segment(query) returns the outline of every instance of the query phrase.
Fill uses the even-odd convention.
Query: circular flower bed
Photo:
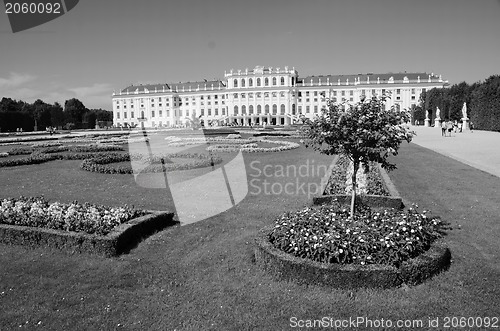
[[[110,165],[114,163],[132,161],[141,161],[148,164],[141,172],[151,173],[167,171],[188,170],[198,168],[202,168],[215,165],[222,162],[222,158],[217,156],[191,153],[181,153],[169,154],[162,156],[156,155],[151,158],[141,154],[122,154],[111,153],[101,156],[85,159],[82,163],[80,167],[84,170],[95,172],[110,174],[130,174],[137,173],[131,165],[122,166]],[[175,163],[169,159],[183,158],[196,159],[192,162],[186,163]]]
[[[83,204],[79,204],[75,201],[70,204],[56,202],[50,203],[42,197],[33,197],[31,198],[21,197],[16,199],[6,199],[0,200],[0,223],[4,224],[26,226],[69,231],[84,232],[91,234],[106,235],[115,227],[129,220],[146,214],[146,211],[138,210],[126,206],[118,208],[111,208],[87,203]]]
[[[404,211],[394,209],[379,211],[373,211],[367,207],[359,207],[353,220],[349,215],[349,211],[337,203],[313,208],[307,208],[294,212],[288,212],[277,219],[274,228],[269,234],[269,241],[275,247],[285,252],[298,257],[307,258],[317,262],[349,264],[384,264],[398,267],[405,261],[419,255],[428,249],[433,241],[441,237],[444,224],[439,218],[429,216],[426,211],[419,213],[415,207]]]

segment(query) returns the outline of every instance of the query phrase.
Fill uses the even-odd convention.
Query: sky
[[[500,0],[307,0],[133,0],[81,0],[76,7],[59,18],[29,30],[13,33],[4,9],[0,13],[0,96],[31,102],[37,99],[64,104],[66,99],[79,98],[87,108],[111,109],[111,94],[132,84],[182,82],[216,78],[223,79],[225,70],[252,68],[256,66],[295,67],[301,77],[312,75],[403,72],[423,72],[439,74],[451,84],[481,81],[500,72]]]

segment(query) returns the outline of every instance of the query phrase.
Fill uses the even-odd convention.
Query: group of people
[[[447,132],[450,137],[452,132],[457,133],[457,131],[462,134],[463,128],[463,123],[458,123],[458,121],[453,122],[449,120],[450,121],[445,121],[443,120],[441,124],[442,136],[447,137]],[[472,133],[473,131],[473,125],[471,121],[469,124],[469,128]]]

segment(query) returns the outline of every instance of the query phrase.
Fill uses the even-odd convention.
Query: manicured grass
[[[0,245],[0,330],[32,328],[40,321],[39,329],[235,330],[289,330],[292,316],[302,319],[320,319],[325,316],[336,319],[363,316],[373,319],[422,319],[426,323],[429,317],[440,317],[441,331],[444,316],[498,316],[500,269],[496,260],[500,253],[498,241],[500,197],[500,179],[477,170],[412,144],[404,144],[396,161],[399,169],[390,174],[402,196],[452,223],[455,228],[447,237],[454,261],[448,271],[419,286],[385,290],[346,291],[275,281],[253,264],[253,239],[258,230],[284,211],[297,209],[311,202],[311,198],[303,194],[255,194],[265,178],[272,183],[287,183],[291,178],[256,176],[267,165],[302,165],[308,160],[315,160],[315,164],[329,164],[331,157],[322,156],[304,148],[278,153],[245,154],[249,180],[256,179],[245,200],[234,208],[212,218],[186,226],[170,228],[149,238],[128,254],[112,259],[66,254],[45,249],[27,249],[23,247]],[[132,176],[95,174],[78,169],[79,161],[53,161],[45,164],[0,169],[0,197],[44,194],[50,200],[66,201],[77,200],[113,205],[128,203],[140,208],[165,209],[173,205],[162,191],[137,187]],[[320,177],[299,178],[299,181],[319,183]],[[203,170],[190,170],[192,175]],[[178,177],[191,175],[185,172]]]

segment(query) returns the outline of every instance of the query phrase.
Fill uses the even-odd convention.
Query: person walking
[[[446,136],[446,123],[444,119],[441,123],[442,136],[446,137],[444,136]]]

